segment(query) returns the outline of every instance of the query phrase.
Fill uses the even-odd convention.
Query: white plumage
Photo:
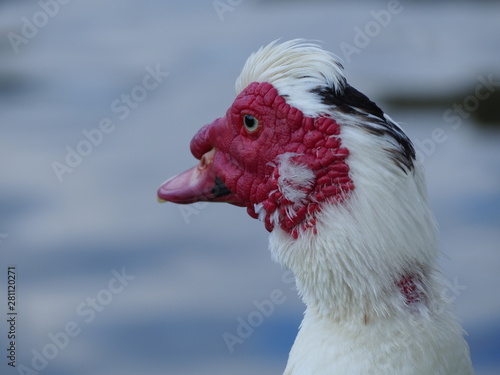
[[[270,82],[289,103],[311,117],[326,113],[341,126],[342,144],[350,151],[348,162],[352,179],[356,187],[349,198],[340,204],[326,204],[316,218],[318,235],[307,230],[296,240],[277,226],[270,235],[270,250],[275,260],[294,272],[299,293],[307,307],[301,327],[290,354],[284,375],[379,375],[472,375],[469,351],[460,326],[441,297],[444,287],[436,267],[436,225],[428,204],[422,166],[414,159],[411,170],[403,168],[392,160],[387,150],[401,147],[387,134],[375,136],[364,127],[381,127],[371,121],[372,115],[353,106],[353,114],[335,110],[335,106],[325,104],[312,89],[334,87],[336,93],[342,93],[347,84],[336,57],[313,44],[291,41],[278,45],[273,43],[261,49],[249,58],[237,82],[238,92],[251,82]],[[407,303],[397,283],[403,275],[412,275],[425,301]],[[386,114],[385,119],[395,132],[403,132]]]

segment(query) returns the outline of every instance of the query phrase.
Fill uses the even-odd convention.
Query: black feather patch
[[[383,119],[383,111],[372,101],[368,97],[351,86],[347,84],[340,94],[336,93],[333,89],[328,89],[320,88],[313,91],[321,97],[323,103],[331,106],[335,106],[339,110],[345,113],[354,114],[360,110]]]
[[[384,112],[372,101],[365,95],[349,85],[347,85],[341,93],[336,93],[333,88],[318,88],[311,91],[320,96],[322,103],[333,107],[332,110],[348,115],[356,116],[361,119],[360,127],[367,132],[376,136],[384,137],[388,137],[390,146],[385,149],[393,160],[405,173],[414,168],[415,152],[412,142],[400,128],[393,122],[384,116]]]

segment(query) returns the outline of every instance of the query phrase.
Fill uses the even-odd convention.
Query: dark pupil
[[[254,128],[256,123],[256,119],[253,116],[249,115],[245,115],[244,118],[244,122],[246,127],[250,129]]]

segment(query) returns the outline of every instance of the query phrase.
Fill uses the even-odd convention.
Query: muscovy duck
[[[200,160],[197,166],[166,181],[158,190],[158,200],[184,204],[200,201],[226,202],[246,208],[251,217],[260,219],[270,233],[270,250],[274,259],[294,272],[298,291],[306,306],[305,314],[288,359],[284,375],[469,375],[473,373],[468,346],[463,337],[463,331],[443,297],[446,289],[437,267],[437,237],[436,224],[428,203],[422,165],[416,157],[412,143],[399,126],[373,102],[347,83],[339,59],[316,44],[303,40],[292,40],[284,43],[273,42],[249,56],[236,83],[237,96],[225,115],[202,128],[191,141],[191,153]]]

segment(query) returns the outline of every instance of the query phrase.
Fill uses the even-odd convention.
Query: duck
[[[287,41],[272,41],[249,56],[236,82],[236,97],[223,116],[202,127],[192,138],[189,149],[199,164],[163,182],[157,193],[159,201],[186,204],[202,201],[228,203],[245,208],[250,216],[261,221],[269,234],[269,248],[273,259],[294,274],[297,290],[305,306],[304,316],[289,355],[283,375],[472,375],[473,370],[464,331],[445,295],[446,280],[438,266],[437,225],[428,200],[423,166],[411,141],[402,128],[371,100],[348,83],[340,59],[313,41],[295,39]]]

